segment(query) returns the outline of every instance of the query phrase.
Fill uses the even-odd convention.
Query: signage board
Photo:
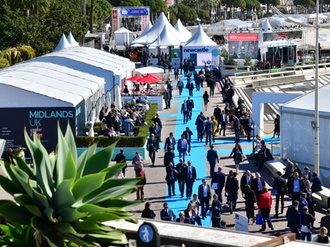
[[[235,230],[237,231],[248,232],[248,218],[245,216],[241,214],[237,213],[235,213]]]
[[[121,17],[136,16],[148,16],[149,14],[149,9],[147,8],[120,8],[120,15]]]
[[[228,35],[228,41],[258,41],[258,33],[231,33],[229,34]]]
[[[297,39],[302,39],[302,31],[300,30],[298,31],[284,31],[268,33],[264,33],[263,36],[263,40],[264,42],[267,41],[284,40]]]

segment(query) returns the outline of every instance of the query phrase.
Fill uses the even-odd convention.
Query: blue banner
[[[141,16],[148,15],[149,9],[147,8],[121,8],[120,11],[120,16]]]

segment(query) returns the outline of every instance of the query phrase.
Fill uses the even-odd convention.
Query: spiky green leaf
[[[77,180],[73,186],[72,191],[74,196],[76,200],[77,201],[81,199],[85,196],[89,194],[102,186],[106,174],[104,173],[96,173],[98,174],[93,174],[87,175]]]
[[[57,188],[56,192],[54,194],[54,208],[57,210],[61,210],[70,207],[75,201],[75,199],[71,190],[71,189],[73,185],[74,179],[66,179],[61,182]]]
[[[96,151],[97,145],[96,143],[95,143],[87,149],[80,155],[78,159],[77,172],[77,178],[83,177],[82,176],[83,173],[88,159],[94,155]]]
[[[51,198],[53,193],[52,188],[51,190],[50,184],[52,184],[51,178],[51,174],[49,168],[49,166],[50,162],[47,162],[48,155],[45,157],[42,150],[38,147],[33,154],[34,159],[36,163],[35,162],[36,180],[38,181],[38,185],[40,186],[43,191],[44,194],[49,198]]]
[[[0,184],[3,189],[7,192],[12,195],[19,193],[20,191],[17,185],[12,181],[5,177],[1,175],[0,176]]]
[[[11,201],[6,200],[2,200],[1,202],[0,200],[0,214],[2,214],[6,219],[7,220],[15,224],[19,224],[26,225],[30,224],[30,220],[32,216],[27,210],[22,207],[19,207],[18,205]]]
[[[60,210],[57,212],[58,214],[62,219],[62,221],[69,222],[74,222],[87,216],[87,213],[82,212],[74,208],[67,208]]]
[[[87,160],[84,171],[83,170],[83,175],[94,174],[99,172],[108,167],[110,163],[114,150],[116,143],[113,144],[96,153],[91,157]]]
[[[72,132],[72,131],[69,120],[67,126],[66,130],[65,135],[64,137],[70,151],[71,151],[74,162],[75,165],[77,162],[77,152],[76,145],[73,133]]]

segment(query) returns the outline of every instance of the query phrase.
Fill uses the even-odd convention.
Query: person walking
[[[164,148],[164,152],[166,152],[169,150],[170,146],[174,152],[175,149],[176,141],[173,135],[173,132],[170,132],[168,137],[165,139]]]
[[[172,147],[169,147],[168,151],[166,153],[165,151],[164,158],[164,166],[167,167],[168,167],[170,162],[172,162],[174,165],[174,159],[175,155],[172,149]]]
[[[207,111],[207,107],[209,102],[209,95],[206,90],[203,95],[203,99],[205,111]]]
[[[168,189],[168,196],[170,199],[172,195],[172,193],[174,197],[175,195],[175,187],[176,175],[177,171],[174,169],[173,164],[174,163],[170,162],[168,167],[166,167],[166,177],[165,179],[167,183]]]
[[[239,143],[240,142],[240,138],[239,134],[240,130],[240,122],[238,118],[238,116],[237,118],[234,114],[233,116],[233,120],[234,122],[233,127],[235,135],[235,143]]]
[[[119,153],[115,156],[115,160],[117,164],[124,163],[126,163],[126,157],[124,153],[124,149],[120,149],[120,153]],[[127,165],[125,165],[122,169],[122,173],[125,178],[126,168],[127,170]]]
[[[208,142],[210,146],[211,144],[211,137],[213,126],[213,124],[209,117],[207,117],[207,119],[205,123],[205,132],[206,138],[205,145],[208,145]]]
[[[191,97],[189,96],[187,101],[188,107],[188,112],[189,110],[188,117],[190,121],[192,117],[192,112],[194,108],[194,103],[193,99],[189,98]]]
[[[136,177],[140,177],[141,179],[137,184],[136,195],[137,193],[137,200],[144,200],[144,186],[146,183],[146,176],[145,171],[141,162],[139,162],[138,165],[138,167],[135,172]]]
[[[288,207],[286,214],[287,225],[290,229],[291,232],[296,234],[296,239],[300,239],[301,238],[300,231],[300,214],[298,208],[299,203],[296,199],[292,204],[292,205]]]
[[[214,108],[213,115],[215,118],[218,124],[217,127],[218,129],[221,121],[221,108],[220,110],[219,105],[216,105],[216,108]]]
[[[216,150],[214,150],[214,147],[211,143],[210,148],[207,153],[207,161],[209,162],[210,166],[210,177],[213,178],[214,170],[216,163],[219,163],[220,162],[219,157]]]
[[[184,86],[184,84],[182,80],[180,80],[182,79],[178,80],[177,85],[177,87],[179,91],[179,94],[181,97]]]
[[[222,209],[222,203],[218,200],[218,196],[215,194],[214,193],[211,207],[211,217],[212,227],[220,228],[220,224]]]
[[[202,183],[198,188],[198,198],[201,204],[202,212],[202,218],[204,219],[206,218],[206,214],[209,209],[209,202],[211,198],[211,191],[210,187],[207,183],[205,179],[202,179]]]
[[[188,126],[187,128],[186,126],[186,130],[183,133],[183,134],[185,137],[187,141],[187,155],[190,155],[191,147],[191,140],[193,133]]]
[[[202,142],[203,141],[204,129],[204,119],[203,119],[201,114],[200,113],[195,122],[195,123],[197,131],[198,139],[198,141]]]
[[[254,210],[255,208],[256,196],[255,192],[251,189],[250,185],[246,184],[245,187],[244,191],[245,206],[246,212],[246,216],[248,219],[249,222],[249,219],[252,219],[253,223],[255,223]]]
[[[180,141],[179,139],[178,141],[178,145],[177,147],[179,154],[179,158],[181,158],[182,157],[184,162],[185,162],[185,158],[187,150],[187,144],[188,146],[187,140],[186,140],[184,135],[182,133]]]
[[[178,184],[179,189],[181,196],[181,198],[183,198],[185,181],[185,171],[186,167],[187,167],[182,158],[180,158],[178,165],[177,163],[175,170],[176,168],[177,173],[176,173]]]
[[[234,210],[235,212],[237,200],[238,197],[239,183],[236,177],[237,175],[237,173],[236,172],[232,172],[232,175],[228,177],[226,182],[225,189],[228,195],[227,198],[229,203],[230,211],[231,215],[232,214]]]
[[[231,157],[233,156],[234,161],[236,169],[236,172],[237,174],[239,169],[240,163],[242,161],[242,157],[243,151],[241,145],[239,143],[235,143],[235,147],[232,150],[231,154],[228,156]]]
[[[275,120],[274,118],[274,129],[273,138],[275,138],[276,133],[279,139],[280,133],[280,117],[277,113]]]
[[[184,175],[185,179],[186,187],[186,200],[191,199],[193,185],[196,180],[197,176],[196,169],[193,165],[192,167],[192,163],[189,159],[188,164],[188,166],[186,167]]]
[[[222,204],[222,191],[225,185],[225,179],[226,175],[222,172],[222,169],[219,165],[217,172],[213,173],[212,182],[211,180],[212,189],[213,187],[215,192],[218,196],[218,198]]]
[[[246,185],[249,185],[251,188],[252,182],[252,181],[254,178],[250,171],[251,170],[247,170],[243,175],[241,178],[240,183],[240,188],[242,193],[242,197],[245,198],[245,195]]]
[[[226,136],[225,133],[228,121],[228,119],[227,115],[226,115],[224,110],[223,109],[219,119],[220,123],[220,127],[219,134],[220,136],[222,131],[223,131],[223,136]]]
[[[152,164],[153,167],[155,163],[155,162],[157,147],[158,147],[156,137],[155,139],[154,134],[151,134],[151,137],[148,139],[147,144],[147,149],[149,153],[149,157],[150,157]]]
[[[272,205],[272,197],[268,190],[266,186],[263,186],[260,196],[259,195],[258,205],[260,212],[264,220],[264,223],[259,231],[265,231],[266,227],[266,222],[267,220],[268,227],[272,230],[274,230],[270,217],[270,213]]]
[[[306,206],[304,206],[303,211],[301,217],[301,240],[305,240],[306,237],[307,239],[307,241],[311,241],[312,231],[312,226],[315,220],[315,216],[314,218],[308,211],[308,207]]]
[[[191,96],[192,98],[193,94],[194,84],[192,83],[191,78],[188,78],[188,83],[187,81],[186,88],[187,88],[189,92],[189,96]]]
[[[281,213],[279,214],[283,214],[284,208],[284,195],[288,194],[287,193],[286,181],[285,180],[282,176],[282,173],[279,171],[277,171],[277,176],[274,180],[273,185],[273,190],[274,190],[276,194],[275,213],[274,217],[278,217],[279,211],[279,201],[281,198]]]
[[[215,142],[215,138],[218,127],[218,123],[214,116],[211,116],[211,120],[213,124],[212,132],[212,136],[213,142]]]
[[[256,172],[255,174],[255,178],[253,179],[251,184],[251,188],[256,194],[257,199],[257,203],[259,203],[259,199],[261,192],[262,194],[262,189],[265,185],[266,187],[265,181],[261,176],[259,172]]]
[[[186,100],[185,99],[181,107],[181,114],[183,114],[183,124],[186,124],[188,122],[189,116],[189,106]]]

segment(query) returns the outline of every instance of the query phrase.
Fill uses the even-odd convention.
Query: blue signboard
[[[149,9],[147,8],[121,8],[120,11],[120,16],[141,16],[148,15],[148,13]]]

